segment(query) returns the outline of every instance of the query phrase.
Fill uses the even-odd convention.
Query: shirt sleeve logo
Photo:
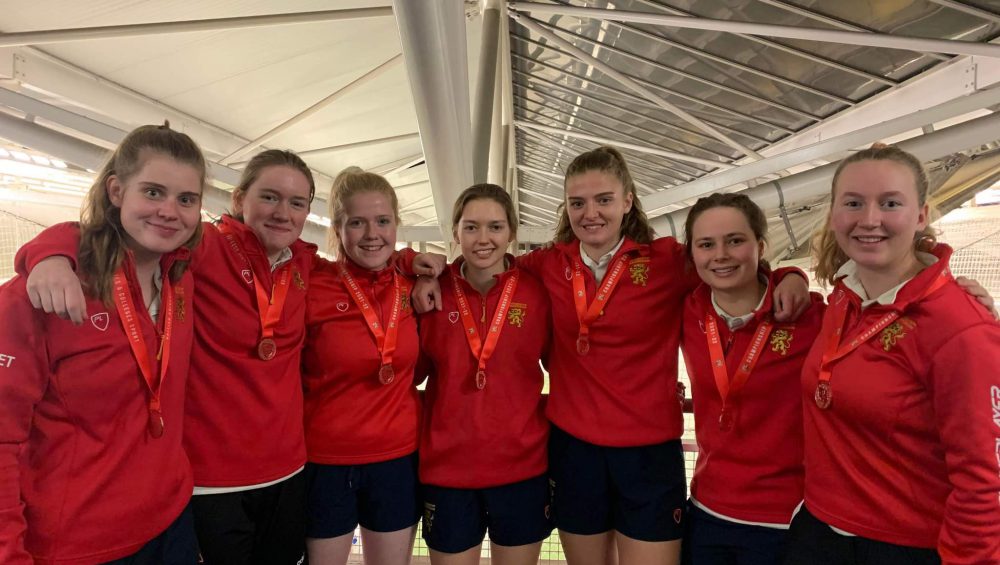
[[[341,312],[346,312],[349,306],[347,302],[345,301],[341,301],[336,304],[336,309]]]
[[[93,326],[100,331],[104,332],[108,329],[109,323],[109,314],[106,312],[100,312],[102,313],[95,314],[90,317]]]
[[[451,311],[453,312],[449,312],[448,317],[449,321],[453,324],[457,323],[459,319],[459,312],[455,311]]]
[[[249,285],[253,283],[253,272],[249,269],[243,269],[241,272],[242,277],[247,284]]]
[[[522,327],[526,316],[527,305],[522,303],[511,303],[507,317],[508,322],[511,326]]]

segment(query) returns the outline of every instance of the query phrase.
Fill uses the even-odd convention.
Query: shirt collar
[[[622,237],[613,249],[612,249],[603,255],[596,261],[592,260],[586,252],[582,248],[582,242],[580,248],[580,255],[584,265],[593,270],[607,267],[611,260],[620,249],[624,242],[624,237]]]
[[[835,279],[842,279],[843,284],[862,299],[861,307],[866,308],[874,304],[887,305],[894,303],[901,288],[912,279],[907,279],[875,298],[869,298],[863,286],[857,273],[857,265],[855,261],[849,260],[836,272]],[[939,259],[932,254],[918,251],[916,255],[919,262],[926,266],[934,265]]]
[[[740,316],[732,316],[723,310],[716,301],[714,293],[711,293],[711,303],[715,311],[727,324],[730,330],[736,330],[744,326],[753,319],[756,314],[762,307],[766,299],[768,292],[769,280],[765,277],[759,274],[759,280],[765,284],[765,291],[756,307],[750,313]]]
[[[275,261],[270,262],[270,267],[272,272],[285,263],[292,259],[293,254],[290,248],[286,246],[279,254]]]

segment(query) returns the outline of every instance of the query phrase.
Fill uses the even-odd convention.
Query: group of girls
[[[296,563],[305,548],[311,564],[346,564],[358,524],[369,564],[408,564],[419,515],[434,565],[475,563],[488,530],[496,563],[534,564],[554,522],[570,565],[678,563],[684,553],[692,563],[995,563],[1000,558],[998,440],[1000,328],[947,273],[948,248],[940,244],[919,255],[912,244],[926,227],[926,176],[913,158],[893,148],[875,148],[844,161],[834,178],[830,224],[824,232],[819,275],[837,285],[827,310],[795,272],[771,272],[761,259],[766,221],[746,197],[716,196],[700,200],[687,219],[687,248],[672,238],[654,239],[622,155],[608,147],[578,155],[566,172],[565,203],[554,245],[517,258],[505,253],[517,227],[513,204],[501,187],[480,184],[464,191],[453,210],[454,235],[463,256],[445,268],[440,258],[395,251],[398,202],[385,178],[350,168],[336,177],[329,202],[338,262],[323,261],[299,238],[315,190],[308,168],[291,152],[266,151],[251,161],[234,196],[234,214],[216,225],[198,223],[205,162],[189,137],[151,125],[129,134],[93,186],[81,224],[55,226],[23,249],[17,261],[33,278],[16,277],[0,290],[0,315],[23,322],[0,332],[0,484],[0,560],[4,563],[193,563],[199,550],[205,563]],[[682,343],[692,380],[699,458],[687,501],[676,356]],[[539,361],[550,371],[551,391],[545,403]],[[33,311],[30,304],[71,316],[70,322]],[[423,407],[414,385],[429,376]]]

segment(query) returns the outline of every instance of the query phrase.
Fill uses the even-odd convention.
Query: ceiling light
[[[46,166],[50,166],[50,161],[46,157],[38,155],[31,155],[30,157],[32,161],[39,165]]]
[[[18,151],[11,151],[10,153],[16,160],[28,162],[32,159],[25,153]]]
[[[51,159],[51,164],[55,167],[61,169],[66,169],[68,165],[64,162],[60,160],[56,159]]]

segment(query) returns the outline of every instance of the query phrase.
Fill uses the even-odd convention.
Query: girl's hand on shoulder
[[[795,274],[789,274],[780,281],[775,288],[773,295],[773,310],[775,320],[779,322],[795,322],[806,310],[810,304],[810,299],[808,283],[802,276]]]
[[[26,287],[29,298],[33,307],[58,316],[63,319],[70,319],[76,325],[81,325],[87,316],[86,301],[80,280],[74,272],[68,259],[61,256],[51,256],[39,262],[31,271],[26,280]]]
[[[992,313],[994,319],[1000,320],[1000,314],[997,309],[994,300],[989,291],[982,287],[978,281],[965,277],[956,277],[956,281],[960,287],[973,297],[988,310]]]
[[[441,286],[437,278],[428,276],[419,276],[414,284],[411,296],[411,302],[415,311],[419,314],[422,314],[434,310],[442,310]]]
[[[419,276],[427,276],[436,278],[443,272],[447,265],[447,260],[445,256],[437,253],[419,253],[414,258],[412,267],[415,274]]]

